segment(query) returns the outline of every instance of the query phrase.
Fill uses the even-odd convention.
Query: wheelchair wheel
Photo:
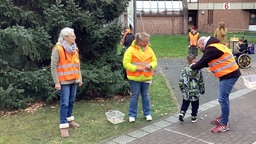
[[[245,54],[241,54],[238,58],[237,61],[238,65],[242,68],[249,68],[251,65],[251,59],[249,55]]]

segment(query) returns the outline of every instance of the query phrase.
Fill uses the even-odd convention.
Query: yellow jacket
[[[214,33],[214,37],[216,37],[220,42],[222,44],[226,45],[226,41],[227,29],[225,28],[226,29],[220,28],[222,29],[218,28],[217,28]]]
[[[131,80],[140,82],[147,81],[151,80],[153,75],[152,72],[156,67],[157,65],[157,60],[155,55],[152,49],[148,46],[147,45],[144,51],[143,51],[141,47],[135,44],[135,41],[133,41],[132,45],[127,49],[124,55],[123,61],[123,65],[126,70],[127,76],[128,79]],[[152,68],[149,70],[145,70],[142,72],[138,72],[135,70],[139,67],[144,67],[149,64]]]

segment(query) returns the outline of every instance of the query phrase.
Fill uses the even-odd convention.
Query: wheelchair
[[[251,58],[248,54],[248,51],[249,47],[246,47],[248,48],[244,51],[243,52],[233,53],[234,56],[236,61],[240,68],[245,69],[250,68],[251,66]]]
[[[248,54],[244,53],[240,54],[238,57],[236,56],[235,55],[235,59],[240,68],[246,69],[251,67],[251,58]]]

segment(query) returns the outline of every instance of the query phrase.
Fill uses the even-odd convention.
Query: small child
[[[192,54],[189,54],[187,57],[188,66],[187,64],[184,69],[181,71],[181,75],[179,81],[179,86],[182,93],[183,99],[183,100],[179,116],[179,119],[181,122],[185,121],[183,120],[190,103],[191,103],[192,109],[191,107],[192,112],[191,115],[191,119],[193,123],[197,121],[197,116],[199,105],[199,98],[200,94],[204,94],[205,90],[202,72],[199,70],[191,70],[190,65],[196,61],[195,58],[196,57]]]

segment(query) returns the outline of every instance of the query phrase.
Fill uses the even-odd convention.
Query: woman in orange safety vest
[[[55,89],[60,90],[60,122],[59,126],[62,138],[63,137],[67,137],[69,136],[68,129],[69,126],[74,128],[78,128],[79,124],[74,121],[74,116],[72,116],[73,107],[77,91],[77,86],[81,86],[82,84],[82,80],[80,68],[80,62],[79,58],[78,49],[75,42],[76,37],[74,31],[74,29],[67,27],[61,30],[57,44],[54,47],[52,51],[51,62],[51,72],[55,85]]]
[[[146,33],[142,32],[144,33],[138,33],[135,35],[135,39],[132,44],[126,51],[124,55],[123,61],[123,65],[126,70],[128,80],[129,80],[130,85],[131,89],[131,93],[129,109],[129,122],[135,122],[135,120],[137,116],[138,98],[141,93],[142,99],[143,112],[146,119],[148,121],[152,120],[150,104],[148,89],[152,79],[153,75],[152,71],[156,68],[157,64],[157,60],[153,51],[150,47],[149,45],[149,41],[150,35]]]

